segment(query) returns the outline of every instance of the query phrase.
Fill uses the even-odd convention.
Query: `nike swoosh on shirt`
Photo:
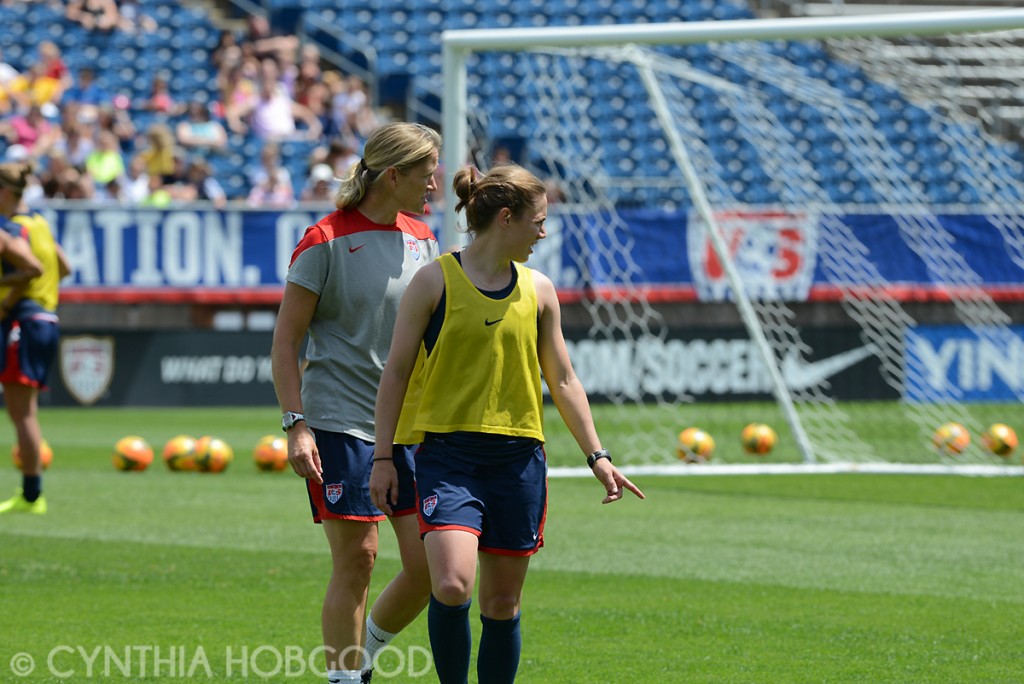
[[[493,320],[493,321],[485,319],[485,326],[490,326],[494,325],[504,319],[502,318],[498,318],[500,319]]]
[[[354,247],[349,247],[349,253],[353,253],[366,246],[365,243],[364,244]]]
[[[862,360],[872,355],[872,350],[867,346],[854,349],[823,359],[815,361],[804,361],[800,356],[799,352],[792,350],[786,354],[782,361],[781,368],[782,375],[788,387],[794,390],[800,390],[815,386],[832,376],[858,363]]]

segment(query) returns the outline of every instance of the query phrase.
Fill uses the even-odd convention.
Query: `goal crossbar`
[[[466,74],[465,60],[468,52],[523,49],[530,47],[574,47],[612,43],[661,45],[769,39],[800,39],[866,36],[937,35],[948,32],[1024,30],[1024,9],[925,12],[894,14],[721,21],[693,23],[684,22],[593,26],[447,30],[442,33],[444,101],[442,116],[442,132],[444,139],[445,185],[449,188],[456,172],[467,159],[468,137]],[[457,244],[459,240],[453,203],[446,205],[443,234],[446,244]]]
[[[936,35],[950,32],[997,31],[1024,28],[1024,9],[915,12],[874,15],[769,19],[747,19],[707,22],[679,22],[592,26],[446,30],[442,34],[443,48],[459,50],[512,50],[538,46],[569,47],[613,43],[668,44],[703,43],[707,42],[776,39],[790,40],[863,36]]]

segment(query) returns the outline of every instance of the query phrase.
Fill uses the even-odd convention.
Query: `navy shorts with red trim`
[[[314,522],[319,523],[326,519],[341,519],[373,522],[383,520],[388,516],[375,506],[370,497],[369,484],[374,448],[373,443],[348,434],[312,429],[321,461],[323,485],[307,479],[307,490]],[[410,515],[415,512],[415,488],[413,456],[416,447],[395,445],[393,453],[394,463],[398,476],[398,501],[392,505],[394,516]]]
[[[5,349],[0,359],[0,384],[16,384],[43,389],[47,389],[49,373],[57,354],[59,338],[59,326],[55,315],[46,313],[31,316],[13,321],[4,321],[0,326],[0,332],[5,342]]]
[[[547,501],[547,467],[543,444],[535,440],[473,433],[454,433],[441,435],[429,434],[416,454],[416,482],[419,508],[418,512],[421,536],[436,530],[459,529],[478,535],[480,551],[504,555],[527,556],[536,553],[542,547]]]

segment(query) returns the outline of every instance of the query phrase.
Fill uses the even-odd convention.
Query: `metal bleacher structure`
[[[368,76],[375,92],[402,103],[402,115],[439,125],[441,81],[441,32],[448,29],[746,19],[767,11],[776,15],[816,6],[786,2],[749,4],[740,0],[266,0],[255,7],[276,17],[289,12],[302,39],[319,42],[326,57],[337,56],[341,64]],[[158,20],[159,30],[148,34],[93,34],[64,19],[62,6],[38,2],[0,5],[0,19],[6,27],[0,39],[6,60],[21,70],[28,67],[40,40],[58,43],[71,70],[87,63],[96,67],[99,82],[110,92],[127,94],[133,102],[145,98],[156,73],[167,75],[172,96],[181,101],[217,99],[216,72],[209,58],[220,31],[211,18],[212,4],[183,4],[174,0],[142,0],[141,5]],[[936,204],[969,203],[976,198],[970,184],[939,162],[948,155],[948,144],[939,138],[927,103],[888,83],[883,86],[860,62],[842,59],[819,44],[778,41],[770,47],[774,54],[870,105],[882,120],[910,121],[912,125],[894,125],[885,130],[895,147],[911,148],[927,174],[927,197]],[[608,176],[627,177],[640,168],[668,174],[672,168],[656,130],[647,131],[651,117],[646,107],[631,104],[645,99],[640,82],[627,64],[595,65],[591,78],[607,91],[593,94],[591,116],[597,127],[617,134],[596,139]],[[489,139],[512,144],[521,154],[519,162],[532,165],[528,141],[535,124],[522,104],[528,85],[497,56],[484,54],[470,77],[470,99],[488,103],[487,110],[503,112],[487,120]],[[722,147],[724,156],[741,160],[728,179],[738,199],[754,204],[774,201],[767,173],[729,136],[730,115],[698,84],[687,94],[710,144]],[[837,171],[824,187],[836,203],[873,202],[872,187],[849,172],[832,134],[812,108],[795,106],[781,91],[768,104],[779,120],[811,129],[816,165]],[[1017,86],[977,87],[981,108],[997,113],[990,127],[1002,152],[1018,162],[1022,159],[1019,142],[1023,80],[1016,71]],[[247,189],[245,169],[257,162],[260,141],[232,133],[228,151],[210,156],[211,164],[231,197],[243,197]],[[662,48],[720,77],[741,82],[746,75],[733,64],[716,59],[707,45]],[[680,207],[689,201],[679,187],[664,190],[626,185],[618,200],[625,204]],[[282,144],[282,158],[298,185],[304,177],[311,143]],[[922,74],[937,65],[921,65],[915,72],[910,54],[899,57],[909,83],[923,83]],[[157,114],[133,108],[135,125],[142,132]],[[632,144],[625,148],[614,144],[627,130]],[[1019,43],[1011,60],[1023,65]],[[994,94],[1003,100],[994,107],[985,98]],[[834,8],[843,3],[821,2],[816,7]],[[988,55],[979,56],[979,69],[989,62]]]

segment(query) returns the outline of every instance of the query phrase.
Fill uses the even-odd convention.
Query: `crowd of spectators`
[[[156,22],[153,18],[143,13],[136,0],[67,0],[65,14],[67,18],[79,24],[88,30],[111,32],[117,30],[129,32],[156,30]]]
[[[38,175],[25,197],[30,202],[46,199],[80,199],[164,207],[172,202],[208,200],[221,207],[232,201],[258,207],[288,207],[299,201],[330,201],[333,179],[345,175],[357,161],[363,141],[385,119],[373,105],[367,86],[357,77],[324,67],[316,45],[301,43],[295,35],[275,35],[265,17],[251,16],[244,31],[223,31],[209,58],[216,75],[216,97],[177,100],[168,85],[169,73],[154,73],[147,93],[107,92],[93,64],[71,71],[55,41],[38,43],[28,71],[20,71],[0,57],[0,148],[5,159],[32,159]],[[69,0],[65,17],[95,32],[143,32],[155,29],[153,20],[142,13],[137,3],[124,0]],[[238,143],[249,153],[244,185],[228,196],[215,162],[239,152]],[[288,143],[301,143],[302,164],[282,162],[282,148]],[[291,174],[288,169],[302,168],[304,177]]]

